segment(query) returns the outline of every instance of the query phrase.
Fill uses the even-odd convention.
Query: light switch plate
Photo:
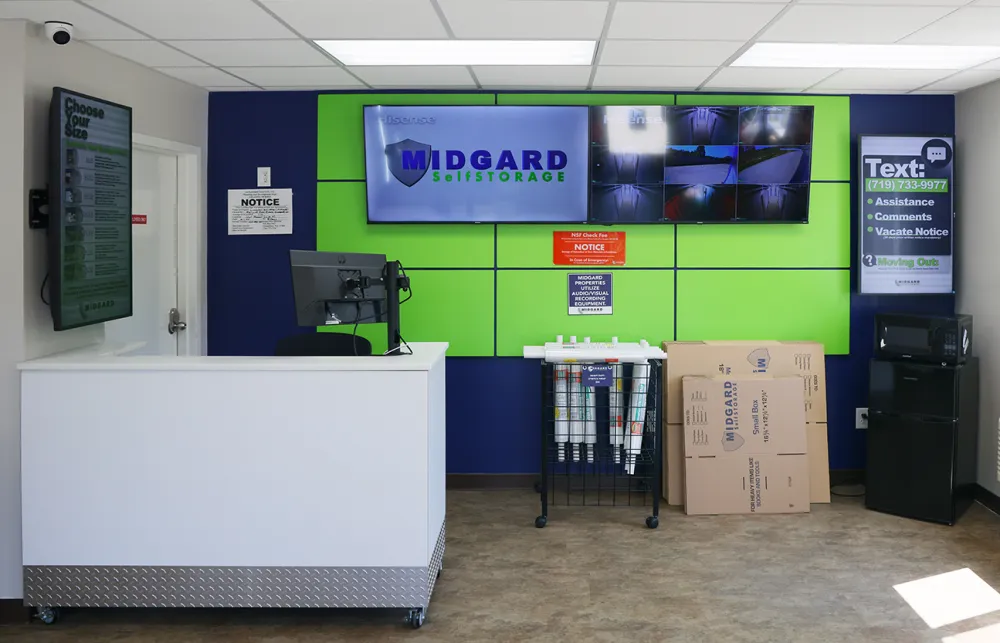
[[[868,408],[865,407],[861,408],[856,408],[856,429],[863,430],[868,428]]]
[[[258,187],[271,187],[271,167],[257,167],[257,183]]]

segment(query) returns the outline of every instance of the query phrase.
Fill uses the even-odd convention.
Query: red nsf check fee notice
[[[606,265],[621,266],[625,265],[625,232],[593,231],[567,232],[563,231],[553,231],[553,264],[577,266],[584,265]]]

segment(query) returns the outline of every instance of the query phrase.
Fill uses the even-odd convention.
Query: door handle
[[[179,331],[185,330],[187,327],[187,323],[181,320],[181,316],[179,310],[176,308],[172,308],[168,314],[168,324],[167,329],[170,334],[174,334]]]

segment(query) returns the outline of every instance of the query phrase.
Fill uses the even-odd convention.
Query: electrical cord
[[[357,332],[361,317],[361,303],[360,301],[356,303],[356,318],[352,335],[352,342],[355,356],[358,356],[357,339]],[[365,289],[361,287],[361,299],[365,300]],[[359,270],[359,279],[362,277],[361,273]]]
[[[51,305],[45,295],[45,289],[48,282],[50,274],[47,272],[42,282],[40,290],[40,298],[43,303],[47,306]]]
[[[352,342],[355,356],[358,356],[357,339],[357,331],[360,323],[373,320],[377,321],[380,316],[378,314],[362,317],[361,304],[366,295],[364,288],[360,288],[361,295],[361,299],[356,302],[356,318],[352,333]],[[413,355],[412,349],[401,335],[398,335],[402,345],[387,351],[382,355],[388,355],[396,351],[401,351],[404,346],[407,352],[403,354]],[[400,305],[410,300],[413,296],[413,287],[408,285],[406,289],[407,296],[400,301]],[[402,277],[408,281],[404,268],[400,261],[395,261]],[[342,283],[347,284],[341,273],[340,278]],[[357,271],[359,281],[362,277],[361,271]]]
[[[396,351],[400,351],[402,355],[403,354],[408,355],[412,355],[413,351],[403,337],[399,334],[399,338],[402,344],[393,349],[387,351],[382,355],[388,355]],[[402,353],[402,349],[404,346],[408,352]]]

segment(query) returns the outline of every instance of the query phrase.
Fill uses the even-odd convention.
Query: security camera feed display
[[[693,184],[706,185],[733,184],[737,183],[737,160],[738,150],[737,146],[719,145],[669,145],[666,150],[662,181],[666,184],[689,185]]]
[[[667,106],[602,106],[591,108],[590,121],[591,140],[590,151],[591,170],[590,221],[605,223],[640,222],[654,223],[662,220],[663,190],[663,175],[666,152]]]
[[[710,107],[678,106],[612,106],[591,108],[591,132],[590,221],[597,223],[717,223],[738,222],[807,223],[808,217],[813,111],[812,106]]]
[[[740,107],[731,107],[672,106],[667,108],[668,128],[669,136],[668,145],[726,145],[735,144],[739,139]]]

